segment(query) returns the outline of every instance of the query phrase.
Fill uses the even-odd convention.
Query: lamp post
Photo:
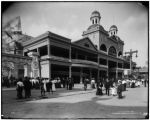
[[[130,60],[130,70],[132,74],[132,56],[135,52],[136,53],[136,57],[139,57],[137,55],[138,51],[137,50],[133,51],[132,50],[131,48],[129,52],[125,52],[125,56],[127,54],[129,54]]]

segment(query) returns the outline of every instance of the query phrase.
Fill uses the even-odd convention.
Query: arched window
[[[109,49],[108,54],[112,56],[115,56],[116,58],[117,55],[115,47],[111,46]]]
[[[119,50],[118,57],[121,57],[122,56],[122,52],[120,51]]]
[[[92,21],[93,23],[94,25],[94,20]]]
[[[100,47],[100,50],[107,52],[107,49],[105,45],[103,43]]]
[[[96,25],[97,23],[97,18],[96,20]]]

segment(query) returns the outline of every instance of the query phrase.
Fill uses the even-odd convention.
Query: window
[[[111,46],[109,49],[109,50],[108,54],[112,56],[116,56],[115,57],[117,56],[115,47]]]
[[[122,52],[120,51],[119,50],[118,57],[121,57],[122,56]]]
[[[92,22],[94,25],[94,20]]]
[[[96,20],[96,25],[97,23],[97,18]]]
[[[107,49],[105,45],[103,43],[100,47],[100,50],[107,52]]]
[[[84,46],[89,47],[89,44],[85,43]]]

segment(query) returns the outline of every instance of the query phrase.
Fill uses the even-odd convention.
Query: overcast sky
[[[124,48],[124,52],[129,51],[130,49],[134,50],[138,50],[138,58],[135,57],[135,53],[133,56],[133,60],[137,63],[138,66],[145,66],[146,64],[148,52],[148,9],[143,6],[139,3],[135,2],[17,2],[8,8],[2,15],[2,19],[4,24],[11,19],[16,18],[14,17],[21,16],[22,32],[35,37],[47,31],[50,31],[55,33],[69,38],[73,41],[82,38],[82,33],[91,25],[90,18],[91,13],[95,10],[99,11],[101,15],[101,19],[100,23],[104,28],[104,29],[108,31],[111,25],[115,24],[118,28],[118,36],[125,42]]]

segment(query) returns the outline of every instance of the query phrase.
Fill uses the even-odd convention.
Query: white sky
[[[137,62],[137,66],[146,66],[146,62],[148,57],[148,9],[136,2],[18,2],[14,4],[2,14],[2,20],[4,24],[8,21],[18,16],[21,16],[22,29],[23,33],[25,33],[34,37],[39,35],[47,31],[50,31],[68,38],[72,39],[72,41],[82,38],[82,33],[91,25],[90,18],[91,13],[95,10],[99,11],[101,15],[101,19],[100,24],[108,31],[111,25],[115,24],[118,28],[118,36],[125,42],[124,48],[124,52],[129,51],[130,49],[134,50],[138,50],[138,58],[135,57],[135,53],[133,56],[133,61]]]

